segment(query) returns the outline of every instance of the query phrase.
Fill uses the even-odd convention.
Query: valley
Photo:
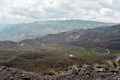
[[[50,77],[44,80],[49,80],[53,78],[55,80],[66,80],[67,75],[67,74],[72,75],[76,75],[74,74],[68,72],[70,71],[75,72],[73,71],[77,69],[71,68],[68,70],[72,65],[72,67],[76,66],[77,68],[81,68],[80,71],[83,70],[82,72],[80,72],[81,75],[83,71],[83,73],[85,75],[86,73],[83,69],[86,67],[85,70],[89,70],[87,74],[91,73],[89,71],[91,71],[94,75],[89,77],[94,78],[96,75],[96,71],[94,71],[94,65],[97,64],[106,64],[108,60],[113,61],[120,56],[120,38],[119,40],[120,32],[120,25],[115,25],[113,26],[99,27],[91,29],[77,29],[69,31],[57,33],[58,34],[49,34],[45,36],[41,37],[38,37],[34,39],[25,39],[17,42],[13,41],[0,41],[0,66],[12,67],[10,68],[12,71],[12,68],[24,70],[24,71],[29,72],[26,74],[32,75],[28,73],[31,72],[33,72],[38,78],[38,73],[39,75],[39,79],[37,80],[42,80],[40,77],[41,76],[45,78],[45,76],[46,76]],[[114,69],[113,72],[108,72],[112,69],[109,70],[110,67],[106,67],[108,68],[104,71],[99,71],[103,73],[101,74],[98,73],[99,78],[104,80],[104,78],[99,77],[102,76],[104,74],[106,75],[106,79],[107,77],[108,79],[107,72],[112,73],[113,75]],[[75,80],[80,79],[80,78],[77,78],[77,77],[79,74],[75,76],[75,78],[67,79],[70,80]],[[85,79],[83,78],[86,76],[79,76],[83,80],[89,80],[88,76],[87,78]],[[64,79],[63,75],[66,76]],[[112,78],[111,80],[116,80]],[[119,70],[116,71],[119,73]],[[34,79],[30,79],[30,80],[34,80],[35,78]],[[92,70],[92,71],[90,70],[91,68]],[[113,77],[118,77],[116,76],[115,76]]]

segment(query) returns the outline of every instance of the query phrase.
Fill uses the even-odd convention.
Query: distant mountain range
[[[94,28],[104,26],[112,25],[114,23],[109,23],[99,22],[91,21],[75,20],[62,20],[64,21],[58,20],[54,20],[50,21],[39,21],[31,23],[27,23],[13,24],[1,24],[0,27],[0,41],[6,41],[4,40],[14,41],[18,41],[26,39],[33,39],[37,37],[41,37],[46,35],[49,34],[55,34],[61,32],[63,32],[75,29],[83,29]]]
[[[114,25],[114,26],[98,27],[99,28],[87,29],[77,29],[69,31],[57,33],[58,34],[49,34],[45,36],[41,37],[38,37],[34,39],[26,39],[18,42],[8,41],[0,41],[0,49],[11,49],[9,50],[13,49],[17,50],[21,49],[25,50],[23,49],[30,49],[30,50],[34,48],[40,49],[41,48],[49,44],[62,44],[66,45],[81,46],[86,46],[90,45],[91,46],[103,48],[108,49],[113,49],[120,50],[120,25]]]

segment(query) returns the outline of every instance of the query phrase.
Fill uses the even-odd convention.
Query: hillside
[[[104,48],[109,49],[116,49],[120,50],[120,25],[116,25],[114,26],[110,26],[102,27],[91,29],[78,29],[66,32],[64,32],[56,34],[50,34],[41,38],[37,38],[36,40],[40,40],[41,42],[52,43],[61,43],[70,45],[70,44],[74,45],[79,46],[91,45]]]
[[[120,37],[119,39],[120,35],[120,25],[114,25],[114,26],[98,27],[99,28],[87,29],[76,29],[71,31],[56,33],[58,34],[49,34],[45,36],[36,38],[37,39],[26,39],[18,42],[8,41],[1,41],[0,44],[0,49],[7,49],[12,50],[10,49],[23,50],[21,49],[28,50],[26,49],[31,50],[34,48],[35,49],[39,48],[38,49],[47,47],[52,44],[61,44],[65,45],[82,46],[91,46],[103,48],[108,49],[120,50]]]
[[[0,27],[0,41],[8,40],[17,41],[18,41],[26,39],[35,39],[33,38],[44,36],[48,34],[55,34],[61,32],[67,31],[75,29],[79,29],[83,28],[85,29],[90,28],[94,28],[102,26],[112,25],[112,23],[97,22],[93,21],[89,21],[75,20],[62,20],[64,21],[60,20],[62,21],[58,20],[53,21],[55,20],[51,21],[39,21],[31,23],[27,23],[13,24],[1,24]]]

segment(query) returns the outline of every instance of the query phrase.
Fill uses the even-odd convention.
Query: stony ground
[[[0,67],[0,80],[120,80],[120,71],[103,71],[99,72],[94,70],[92,67],[93,66],[87,65],[83,65],[82,67],[78,67],[74,66],[70,67],[65,71],[59,74],[55,73],[53,76],[52,73],[50,75],[46,75],[42,76],[38,74],[30,72],[27,72],[20,69],[12,68],[4,67]]]

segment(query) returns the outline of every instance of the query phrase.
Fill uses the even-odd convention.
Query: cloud
[[[0,22],[3,23],[14,23],[25,22],[29,22],[37,20],[43,20],[60,19],[80,19],[95,20],[99,21],[116,22],[120,22],[120,0],[0,0]]]

